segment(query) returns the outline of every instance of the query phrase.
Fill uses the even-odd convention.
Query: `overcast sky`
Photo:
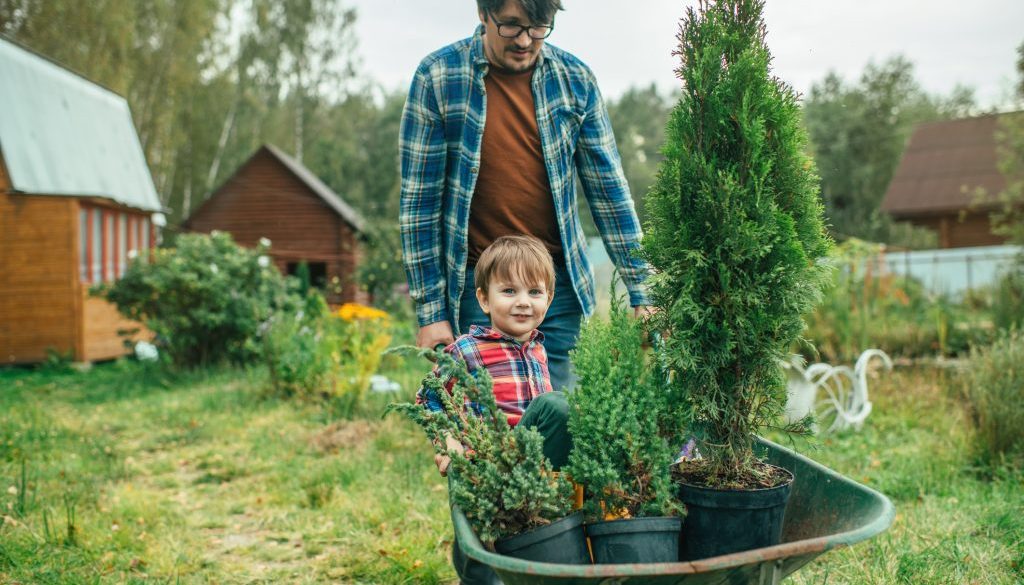
[[[871,60],[877,63],[900,53],[914,63],[916,77],[928,92],[948,94],[957,83],[974,87],[980,106],[1010,106],[1015,73],[1016,48],[1024,41],[1024,0],[768,0],[765,14],[775,73],[804,94],[831,70],[854,83]],[[673,71],[678,62],[671,56],[680,17],[696,0],[562,0],[566,10],[559,13],[550,42],[572,52],[591,66],[606,97],[616,97],[631,86],[645,86],[653,82],[666,90],[677,86]],[[419,60],[433,50],[471,34],[478,20],[474,0],[347,0],[359,12],[356,28],[362,72],[388,88],[405,90]]]

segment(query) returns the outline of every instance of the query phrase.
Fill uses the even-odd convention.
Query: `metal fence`
[[[891,274],[900,277],[908,276],[920,282],[927,291],[933,294],[959,298],[967,291],[993,285],[1004,271],[1008,269],[1017,254],[1022,253],[1022,248],[1017,246],[985,246],[966,248],[907,251],[888,251],[869,259],[869,266],[875,275]],[[599,238],[590,238],[587,256],[594,267],[599,304],[604,305],[607,301],[613,267]]]
[[[880,254],[869,261],[875,274],[889,273],[901,277],[909,276],[921,283],[929,293],[957,298],[969,290],[992,286],[1011,265],[1014,259],[1023,250],[1016,246],[985,246],[981,247],[909,251],[890,251]]]

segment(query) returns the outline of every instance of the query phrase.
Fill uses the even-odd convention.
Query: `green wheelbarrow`
[[[858,543],[881,533],[891,525],[895,514],[893,505],[886,497],[780,445],[761,439],[758,446],[767,461],[790,470],[795,478],[785,516],[781,543],[774,546],[689,562],[646,564],[590,565],[568,565],[534,562],[505,556],[486,550],[471,528],[465,516],[457,508],[454,515],[455,531],[466,555],[493,568],[506,585],[556,584],[560,585],[669,584],[701,585],[710,584],[745,585],[774,585],[825,551]]]

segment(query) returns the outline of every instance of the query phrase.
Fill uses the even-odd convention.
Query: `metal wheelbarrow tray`
[[[784,520],[782,541],[779,545],[689,562],[646,564],[590,565],[565,565],[527,561],[490,552],[484,548],[460,510],[454,514],[455,530],[465,553],[470,557],[492,567],[506,585],[548,584],[573,585],[643,583],[665,585],[745,584],[774,585],[825,551],[858,543],[881,533],[891,525],[895,512],[892,503],[883,495],[786,448],[761,438],[758,447],[769,462],[787,469],[796,475]]]

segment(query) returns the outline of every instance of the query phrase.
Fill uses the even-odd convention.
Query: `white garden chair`
[[[883,366],[888,370],[892,370],[892,361],[882,350],[870,349],[861,354],[853,368],[844,365],[835,366],[825,363],[815,363],[805,367],[803,358],[795,355],[787,362],[782,363],[787,375],[788,398],[785,417],[791,422],[796,421],[813,412],[816,419],[817,432],[832,433],[852,428],[858,431],[872,410],[867,384],[867,375],[870,362],[876,357],[882,360]]]

